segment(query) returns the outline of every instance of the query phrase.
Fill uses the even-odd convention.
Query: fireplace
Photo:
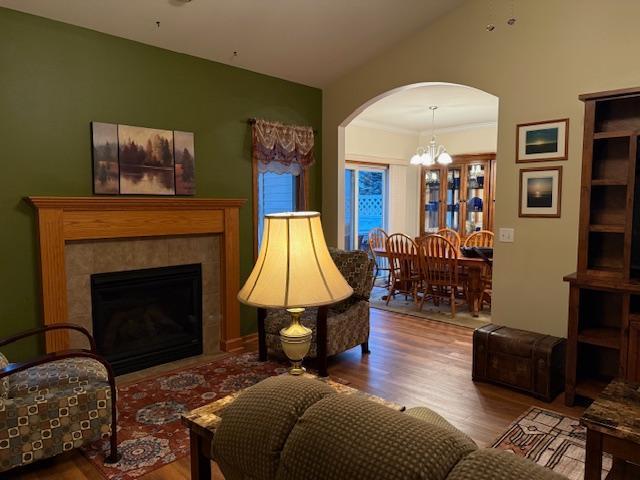
[[[203,353],[202,312],[202,264],[185,265],[95,274],[91,275],[91,295],[93,330],[98,352],[108,359],[117,375]]]

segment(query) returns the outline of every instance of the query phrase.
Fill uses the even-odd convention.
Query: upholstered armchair
[[[360,345],[363,354],[369,353],[368,341],[369,337],[369,298],[373,284],[373,273],[374,263],[364,251],[347,251],[330,249],[331,255],[336,265],[354,291],[353,295],[347,299],[332,305],[316,308],[308,308],[303,314],[301,323],[313,331],[312,341],[308,358],[316,358],[319,376],[327,376],[327,358]],[[272,310],[258,309],[259,359],[265,362],[268,353],[282,354],[279,331],[290,324],[290,315],[284,310]]]
[[[93,442],[110,434],[110,454],[106,462],[117,462],[116,395],[115,381],[110,365],[96,353],[94,340],[85,328],[71,324],[60,323],[28,331],[0,341],[0,348],[27,337],[44,334],[53,330],[65,329],[77,331],[87,337],[90,349],[72,350],[50,353],[23,363],[10,363],[4,355],[0,352],[0,472],[32,463]]]

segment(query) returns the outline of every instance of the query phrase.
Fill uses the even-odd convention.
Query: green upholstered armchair
[[[327,358],[360,345],[364,354],[369,352],[368,342],[370,329],[369,308],[369,298],[373,285],[373,273],[374,263],[365,251],[349,251],[330,249],[330,253],[337,267],[354,291],[353,295],[345,300],[329,306],[306,309],[300,322],[313,331],[312,341],[308,357],[316,359],[320,376],[327,376]],[[267,358],[267,353],[281,353],[282,349],[279,334],[280,330],[290,324],[290,315],[284,310],[272,310],[258,309],[259,358],[264,362]]]
[[[51,353],[23,363],[10,363],[4,355],[0,352],[0,472],[28,464],[41,459],[48,458],[95,441],[110,434],[110,454],[106,462],[117,462],[116,395],[115,379],[109,363],[96,354],[95,342],[87,330],[77,325],[61,323],[28,331],[0,341],[0,348],[24,338],[60,329],[76,330],[86,336],[91,348],[87,350],[70,350]]]

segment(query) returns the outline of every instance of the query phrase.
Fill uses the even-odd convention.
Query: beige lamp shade
[[[330,255],[325,241],[319,212],[294,212],[266,215],[260,251],[254,268],[237,297],[241,302],[258,307],[286,309],[317,306],[335,303],[351,296],[353,291],[336,266]]]

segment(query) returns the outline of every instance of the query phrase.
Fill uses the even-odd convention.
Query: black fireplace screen
[[[200,264],[98,274],[91,275],[93,331],[98,351],[110,361],[116,374],[122,374],[202,353],[202,280]]]

